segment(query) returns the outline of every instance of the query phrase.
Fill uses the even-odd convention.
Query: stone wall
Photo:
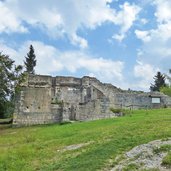
[[[123,108],[140,109],[145,109],[156,108],[169,107],[171,103],[170,98],[171,100],[171,98],[165,95],[158,92],[156,93],[140,93],[132,92],[134,93],[129,92],[126,92],[122,93],[115,93],[113,96],[113,103],[116,109],[117,108]],[[152,97],[156,97],[160,98],[160,103],[154,104],[156,103],[152,103]]]
[[[16,100],[16,105],[13,124],[18,125],[31,125],[35,124],[56,123],[65,121],[76,120],[91,120],[104,118],[115,117],[115,114],[110,111],[110,108],[129,108],[133,109],[146,108],[157,108],[162,107],[171,106],[171,98],[160,93],[146,93],[131,91],[125,91],[118,88],[110,84],[106,84],[102,83],[94,77],[90,77],[86,76],[82,78],[68,77],[60,77],[62,76],[55,77],[39,75],[29,75],[25,83],[22,85],[20,94]],[[152,104],[152,96],[160,98],[160,104]]]
[[[80,121],[88,120],[92,120],[106,118],[116,117],[116,115],[112,112],[110,110],[110,102],[108,98],[101,98],[103,99],[99,99],[88,102],[84,104],[79,104],[78,109],[77,115],[76,116],[76,120],[82,120]]]
[[[36,76],[34,77],[30,77],[29,76],[28,81],[21,89],[21,91],[16,100],[15,113],[14,112],[13,124],[16,125],[29,125],[50,123],[61,122],[62,120],[62,111],[61,106],[57,104],[53,104],[51,99],[52,95],[51,86],[51,77],[46,76],[38,77],[40,76]]]

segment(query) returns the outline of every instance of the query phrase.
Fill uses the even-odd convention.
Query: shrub
[[[112,113],[122,114],[123,115],[130,114],[131,111],[127,109],[119,109],[121,108],[118,109],[114,108],[110,108],[110,111],[114,112]]]
[[[122,113],[122,109],[120,109],[110,108],[110,110],[114,113]]]
[[[171,97],[171,87],[169,86],[164,87],[160,88],[160,92],[165,93],[163,94],[167,95]]]

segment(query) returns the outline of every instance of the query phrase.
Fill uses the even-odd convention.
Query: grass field
[[[85,171],[104,170],[105,168],[109,168],[115,165],[115,157],[129,150],[133,147],[157,139],[166,139],[171,136],[171,109],[162,109],[158,110],[151,110],[147,111],[143,110],[135,111],[131,114],[118,118],[86,122],[78,122],[70,124],[56,125],[50,125],[36,126],[21,128],[9,128],[0,130],[0,170],[17,171],[23,171],[40,170],[47,171],[58,170]],[[86,143],[86,145],[80,148],[71,150],[67,150],[66,146],[79,144]]]

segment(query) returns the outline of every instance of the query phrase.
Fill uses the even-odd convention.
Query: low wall
[[[57,114],[47,113],[23,113],[19,115],[20,114],[14,114],[13,121],[13,125],[22,126],[24,125],[25,126],[41,124],[57,123],[61,122],[62,118],[61,117],[60,108]]]
[[[112,112],[110,110],[110,103],[109,99],[105,98],[101,99],[99,99],[88,102],[85,104],[79,104],[78,109],[78,111],[76,115],[76,120],[83,120],[81,121],[88,120],[92,120],[106,118],[116,117],[116,115]]]

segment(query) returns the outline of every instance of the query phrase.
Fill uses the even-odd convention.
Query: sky
[[[103,82],[112,84],[123,89],[127,89],[149,91],[150,83],[153,83],[153,77],[159,71],[166,74],[171,67],[171,0],[77,0],[0,0],[0,51],[10,56],[18,64],[24,65],[25,57],[29,51],[29,47],[32,43],[36,54],[37,64],[35,68],[36,74],[50,75],[55,76],[72,76],[76,77],[89,76],[95,77]]]

